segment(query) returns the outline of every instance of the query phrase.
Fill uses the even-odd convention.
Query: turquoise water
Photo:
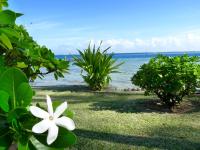
[[[131,53],[133,54],[117,54],[113,57],[117,58],[118,63],[119,62],[124,62],[124,63],[119,69],[120,73],[111,74],[112,80],[109,87],[111,88],[118,89],[134,88],[135,86],[131,84],[130,80],[134,73],[136,73],[140,66],[143,64],[148,62],[150,58],[154,57],[157,53],[143,53],[137,54]],[[55,80],[52,74],[46,75],[44,79],[37,79],[33,84],[33,86],[57,86],[76,85],[85,85],[85,84],[80,74],[81,69],[71,63],[69,73],[63,75],[66,77]],[[183,53],[178,52],[180,53],[163,53],[170,56],[182,55]],[[200,56],[200,53],[195,52],[189,53],[189,55],[196,56]],[[70,61],[72,57],[73,56],[70,55],[66,56]],[[64,58],[65,56],[61,55],[63,56],[56,56],[59,58]]]
[[[124,62],[124,63],[119,69],[120,73],[111,74],[112,80],[110,84],[110,88],[115,88],[119,89],[130,88],[134,87],[131,83],[130,79],[134,73],[136,73],[140,65],[144,64],[144,63],[148,62],[149,58],[120,58],[119,57],[118,62]],[[61,78],[57,80],[55,80],[53,75],[52,74],[46,75],[44,79],[38,79],[32,84],[35,86],[56,86],[63,85],[61,86],[68,85],[85,85],[85,84],[80,74],[81,70],[76,66],[71,63],[69,73],[64,74],[65,78]]]

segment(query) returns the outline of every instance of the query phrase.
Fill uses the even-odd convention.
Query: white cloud
[[[162,37],[154,37],[147,39],[141,39],[137,38],[132,40],[122,39],[117,39],[105,40],[104,43],[106,45],[111,45],[112,47],[112,51],[115,52],[152,52],[171,51],[200,51],[200,33],[188,32],[186,33],[177,35]]]
[[[141,52],[159,52],[180,51],[200,51],[200,32],[198,33],[191,32],[187,32],[185,33],[171,36],[161,37],[154,37],[147,39],[137,38],[132,40],[128,39],[112,39],[104,40],[103,43],[103,48],[105,48],[109,46],[112,46],[110,52],[122,53]],[[88,39],[90,40],[85,39],[71,38],[73,39],[67,38],[69,39],[60,39],[60,43],[61,41],[64,43],[70,43],[68,44],[63,44],[62,47],[63,50],[66,49],[65,51],[59,51],[59,45],[53,48],[55,53],[64,54],[66,54],[62,52],[71,53],[69,54],[76,53],[77,53],[76,49],[82,49],[86,48],[89,42],[94,43],[99,44],[101,40],[97,39]]]
[[[70,29],[62,29],[62,35],[53,35],[53,37],[46,35],[46,37],[38,37],[37,40],[39,43],[45,45],[53,50],[57,54],[70,54],[77,53],[77,49],[83,49],[88,46],[89,42],[98,44],[103,39],[103,48],[110,46],[112,46],[110,52],[122,53],[141,52],[156,52],[179,51],[200,51],[200,29],[190,30],[192,31],[186,31],[175,35],[171,35],[159,37],[144,38],[124,39],[115,38],[109,39],[90,38],[89,35],[80,34],[75,34],[76,33],[81,33],[81,31],[87,31],[91,29],[89,28],[79,27],[75,27]],[[57,23],[44,22],[40,22],[42,23],[34,24],[30,25],[30,29],[27,25],[28,30],[30,30],[37,34],[37,30],[45,30],[47,31],[56,27],[56,28],[61,25]],[[74,32],[74,36],[67,35]]]

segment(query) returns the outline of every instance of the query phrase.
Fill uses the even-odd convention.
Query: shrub
[[[200,66],[198,63],[200,58],[196,57],[190,57],[187,55],[180,56],[174,57],[170,57],[159,55],[155,58],[152,58],[147,64],[143,64],[140,68],[138,72],[132,77],[132,83],[136,85],[142,87],[140,88],[145,89],[146,94],[153,93],[155,93],[160,99],[163,102],[171,108],[177,104],[181,102],[184,96],[192,94],[196,89],[200,82]]]
[[[1,10],[2,6],[7,6],[7,1],[3,1],[1,2],[0,3],[0,54],[3,58],[6,65],[10,67],[16,67],[20,69],[25,73],[29,80],[34,80],[38,77],[42,78],[45,75],[49,73],[54,73],[54,75],[56,79],[59,77],[63,77],[63,73],[67,71],[69,66],[69,62],[65,60],[62,60],[56,59],[52,51],[44,46],[41,46],[36,43],[25,29],[23,26],[19,26],[15,24],[16,19],[23,14],[16,13],[10,10]]]
[[[122,63],[118,64],[116,64],[116,60],[111,58],[113,57],[113,54],[107,54],[107,51],[111,48],[109,47],[101,52],[101,47],[102,41],[97,49],[96,48],[94,44],[93,48],[89,45],[87,49],[86,49],[82,52],[79,50],[80,57],[74,57],[75,65],[76,65],[81,68],[82,68],[81,74],[85,82],[89,85],[92,90],[100,90],[109,84],[109,83],[111,79],[110,74],[112,73],[116,73],[118,68]],[[83,70],[85,71],[86,75],[83,74]]]

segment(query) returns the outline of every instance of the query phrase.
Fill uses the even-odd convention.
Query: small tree
[[[161,101],[168,105],[170,109],[177,104],[181,102],[184,96],[189,95],[195,91],[200,82],[200,66],[198,63],[200,58],[196,57],[190,57],[187,55],[180,56],[174,57],[170,57],[159,55],[155,58],[152,58],[149,62],[148,64],[143,64],[140,68],[138,72],[132,77],[132,83],[144,89],[146,94],[153,93],[154,93],[159,97]]]
[[[112,60],[113,54],[107,54],[107,51],[111,48],[109,47],[101,52],[101,46],[102,42],[101,42],[99,47],[96,49],[94,44],[93,48],[89,45],[87,49],[86,49],[82,52],[79,50],[80,57],[74,57],[75,65],[76,65],[81,68],[82,68],[82,73],[81,73],[84,80],[90,87],[93,90],[100,90],[109,84],[109,83],[111,79],[110,74],[112,73],[116,73],[118,68],[122,63],[118,64],[115,64],[117,60],[113,59]],[[83,74],[83,70],[85,71],[86,75]]]

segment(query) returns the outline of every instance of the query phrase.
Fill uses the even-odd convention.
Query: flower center
[[[54,119],[53,116],[49,116],[49,120],[53,120]]]

